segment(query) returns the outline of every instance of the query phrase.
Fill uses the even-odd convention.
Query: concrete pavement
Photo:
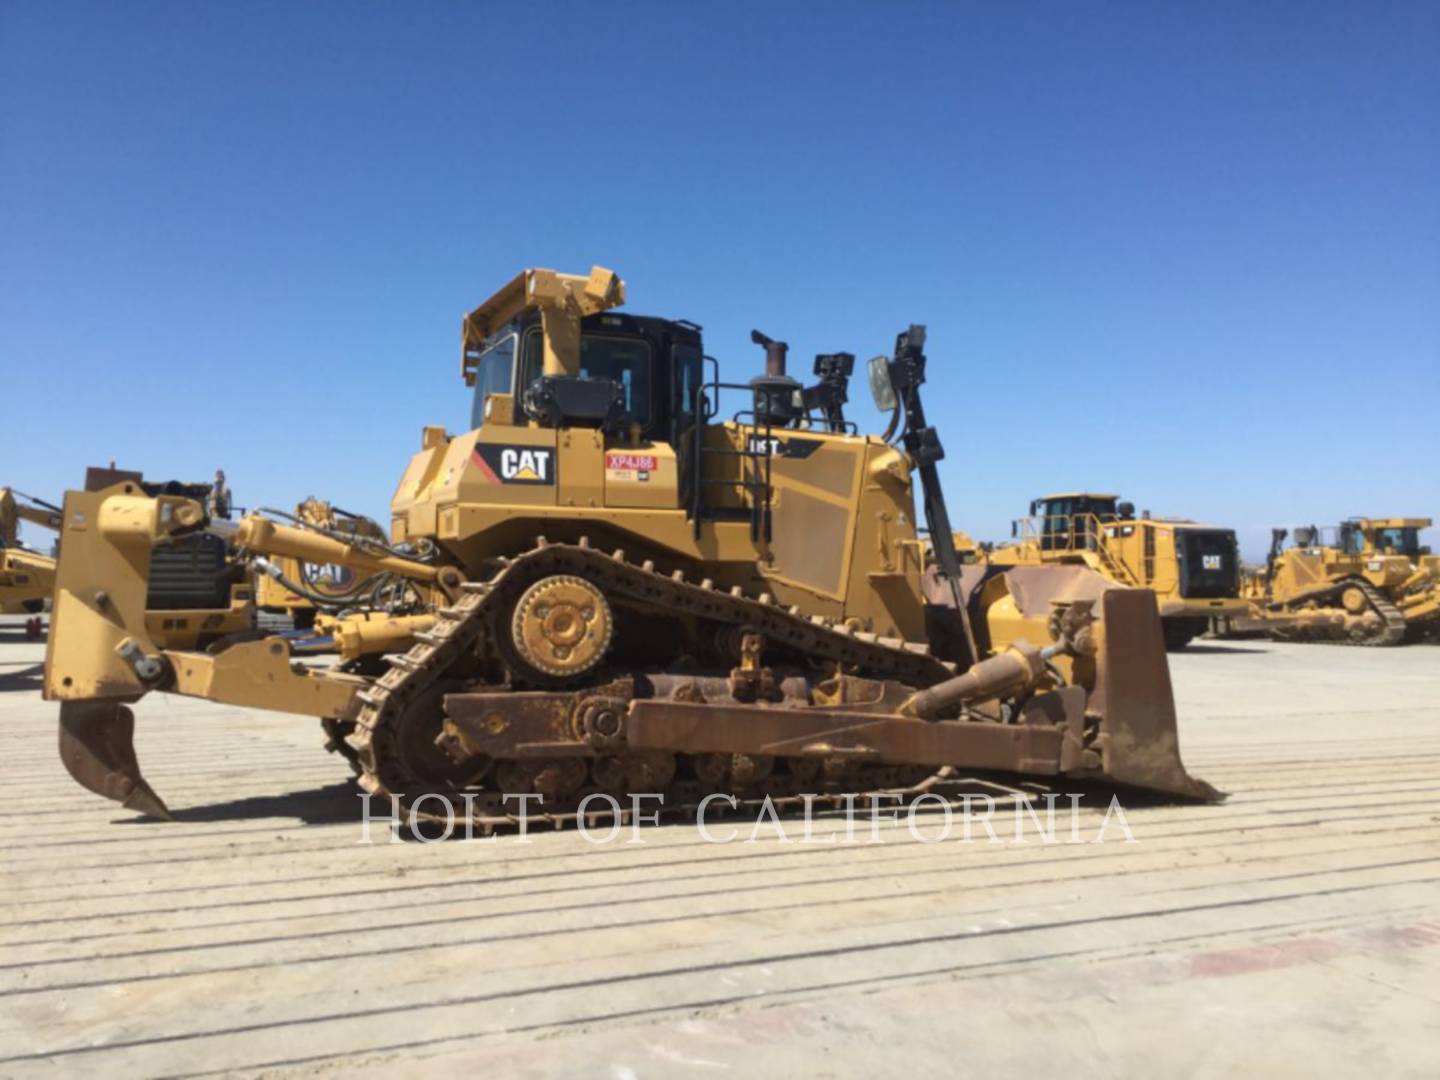
[[[181,820],[143,822],[71,783],[56,758],[54,707],[38,700],[39,645],[22,641],[16,620],[0,620],[0,731],[10,795],[0,813],[5,889],[0,905],[0,1076],[89,1071],[146,1075],[367,1073],[472,1069],[508,1076],[849,1075],[949,1070],[1066,1070],[1084,1075],[1378,1072],[1431,1077],[1440,1065],[1440,650],[1205,642],[1173,659],[1187,767],[1231,793],[1224,806],[1125,806],[1135,843],[1043,843],[1030,821],[1016,844],[1010,817],[998,819],[1004,843],[931,841],[944,822],[925,814],[917,837],[903,822],[881,825],[876,843],[821,843],[843,825],[822,818],[805,843],[798,822],[749,843],[705,844],[692,823],[645,829],[637,843],[590,844],[573,831],[479,844],[360,843],[357,794],[312,721],[156,695],[138,705],[137,747],[148,778]],[[1093,840],[1106,808],[1097,804],[1076,819],[1083,840]]]

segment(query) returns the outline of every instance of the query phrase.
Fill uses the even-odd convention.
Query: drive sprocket
[[[568,574],[555,574],[544,577],[530,585],[515,603],[510,629],[512,644],[520,662],[537,672],[555,679],[573,679],[594,669],[603,658],[613,638],[614,618],[608,601],[599,588],[585,578]]]

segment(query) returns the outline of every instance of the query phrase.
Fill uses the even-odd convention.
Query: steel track
[[[803,616],[797,607],[782,608],[767,594],[751,599],[738,589],[718,590],[710,580],[688,582],[682,573],[660,574],[649,561],[638,566],[625,560],[624,552],[603,553],[582,540],[577,544],[551,544],[541,539],[533,550],[503,563],[489,580],[466,583],[461,598],[439,612],[435,628],[420,635],[408,653],[388,659],[392,669],[359,695],[361,707],[348,745],[334,726],[328,728],[334,747],[355,764],[362,786],[374,795],[394,796],[420,820],[441,820],[415,806],[413,801],[436,787],[407,766],[401,748],[407,709],[429,690],[477,656],[496,658],[497,628],[505,626],[510,605],[531,582],[552,574],[577,574],[597,584],[612,601],[762,631],[769,643],[870,678],[890,678],[921,688],[953,675],[953,668],[931,655],[926,646],[854,630],[835,620]],[[930,792],[963,799],[950,782],[950,770],[856,764],[843,776],[819,781],[778,773],[736,795],[737,810],[770,803],[780,811],[819,806],[854,805],[856,798],[904,801]],[[517,807],[505,804],[499,789],[467,787],[466,791],[471,831],[480,834],[517,825]],[[664,813],[695,814],[706,795],[723,791],[682,779],[665,788]],[[567,801],[527,815],[528,822],[560,826],[577,824],[584,795],[602,791],[592,784]],[[609,801],[599,800],[605,810],[587,810],[584,817],[598,821],[617,817]],[[994,784],[990,789],[1014,794],[1014,790]]]

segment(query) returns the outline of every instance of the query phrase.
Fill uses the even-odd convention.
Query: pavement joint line
[[[1237,807],[1296,801],[1296,792],[1310,790],[1322,792],[1335,790],[1339,782],[1275,786],[1227,787],[1227,799],[1223,804],[1197,808],[1185,805],[1136,807],[1150,816],[1165,815],[1167,820],[1175,820],[1176,813],[1208,818],[1232,811]],[[278,831],[302,834],[328,824],[341,824],[345,822],[313,822],[287,815],[274,817],[237,818],[227,827],[204,834],[185,831],[194,826],[212,824],[208,821],[149,822],[141,818],[130,819],[117,824],[164,831],[165,835],[151,837],[157,840],[176,840],[203,835],[227,836]],[[1367,781],[1344,781],[1344,790],[1351,795],[1367,795],[1366,788],[1379,788],[1378,794],[1391,794],[1400,789],[1395,785],[1430,778],[1434,771],[1417,765],[1415,776],[1398,776]],[[26,839],[80,836],[94,840],[95,830],[92,825],[80,823],[59,831],[39,834],[20,823],[0,824],[0,829],[24,830]],[[343,781],[309,793],[258,792],[252,800],[298,798],[347,785]],[[12,845],[17,851],[26,847],[40,848],[46,844]],[[1252,793],[1271,793],[1266,798],[1249,798]],[[123,837],[127,843],[143,838]],[[1099,812],[1097,808],[1087,808],[1085,812]],[[1321,798],[1317,795],[1298,798]]]
[[[836,958],[903,948],[930,947],[977,937],[967,930],[950,933],[812,949],[785,954],[596,977],[559,985],[553,984],[447,997],[432,1002],[396,1004],[307,1017],[294,1017],[214,1029],[172,1033],[142,1039],[117,1041],[97,1046],[73,1046],[0,1057],[0,1065],[76,1056],[120,1049],[286,1029],[339,1020],[370,1019],[407,1012],[474,1006],[494,1001],[561,992],[582,992],[650,979],[661,979],[805,960]],[[1440,875],[1369,885],[1357,885],[1275,896],[1187,905],[1152,911],[1125,913],[1020,926],[1000,927],[983,932],[989,936],[1007,936],[1168,917],[1180,914],[1254,908],[1263,905],[1439,882]],[[84,988],[84,983],[49,989],[70,990]],[[386,949],[370,955],[386,955]]]
[[[1161,946],[1201,942],[1231,935],[1223,932],[1185,935],[1121,951],[1103,945],[1037,956],[991,961],[962,966],[949,965],[921,972],[901,973],[872,980],[863,978],[837,981],[759,998],[754,995],[740,995],[721,1001],[763,1009],[785,1005],[796,1000],[815,1000],[824,992],[883,984],[930,985],[941,981],[984,980],[1016,975],[1047,962],[1090,957],[1096,964],[1155,956]],[[582,1031],[592,1024],[632,1024],[641,1019],[684,1012],[693,1013],[707,1006],[701,1003],[687,1002],[603,1015],[570,1019],[482,1032],[470,1032],[359,1050],[360,1054],[375,1055],[478,1043],[523,1034],[559,1033],[570,1027]],[[351,1050],[251,1063],[222,1070],[171,1074],[166,1080],[195,1080],[244,1072],[268,1072],[272,1069],[342,1060],[356,1056]],[[1292,924],[1274,924],[1251,932],[1258,933]]]
[[[571,877],[577,874],[589,874],[615,872],[631,872],[659,866],[670,866],[723,863],[729,860],[780,859],[789,856],[822,855],[834,849],[824,844],[806,845],[806,850],[786,848],[729,855],[722,851],[713,857],[687,860],[683,862],[635,863],[622,867],[593,867],[576,870],[541,871],[528,874],[509,874],[467,879],[460,884],[495,884],[548,877]],[[1195,836],[1234,832],[1234,829],[1208,829],[1163,833],[1152,833],[1150,839],[1185,839]],[[269,902],[290,902],[285,899],[263,899],[214,905],[193,905],[188,908],[171,908],[166,911],[195,910],[206,907],[220,907]],[[36,920],[14,920],[0,924],[0,930],[10,927],[55,922],[73,921],[72,917],[67,916],[54,919]],[[1386,818],[1411,816],[1412,810],[1389,815],[1357,815],[1347,818],[1331,818],[1326,821],[1381,820]],[[1250,827],[1250,830],[1296,828],[1305,827],[1318,822],[1302,821],[1301,822],[1273,823]],[[363,890],[345,890],[346,896],[360,893],[371,894],[394,891],[395,886],[385,888],[374,888]],[[906,846],[922,843],[912,838],[895,840],[875,846]],[[448,887],[448,883],[431,884],[416,882],[407,884],[404,889]],[[886,831],[898,833],[906,825],[889,826]],[[32,903],[28,902],[10,906],[27,907]],[[986,850],[996,850],[994,845],[985,845]],[[317,899],[329,894],[311,895]],[[330,875],[320,875],[323,879],[330,880]],[[1000,846],[1001,858],[1005,849]],[[722,849],[730,845],[716,845]]]
[[[0,964],[0,971],[31,969],[66,964],[90,964],[106,961],[186,952],[243,947],[320,938],[413,931],[423,927],[452,925],[456,921],[453,916],[431,919],[412,919],[392,924],[371,924],[295,934],[202,942],[151,949],[121,951],[74,957],[51,957]],[[1095,873],[986,883],[979,887],[991,892],[1064,881],[1113,880],[1117,875],[1106,870]],[[1341,867],[1256,878],[1234,879],[1248,884],[1311,877],[1325,874],[1434,861],[1429,858],[1354,867]],[[1298,861],[1336,854],[1365,853],[1416,846],[1421,841],[1411,840],[1394,844],[1353,846],[1306,851],[1295,856]],[[853,874],[774,884],[771,891],[809,888],[861,882],[873,879],[870,874]],[[1192,864],[1156,866],[1122,871],[1120,876],[1133,877],[1158,873],[1175,874],[1213,869],[1215,862],[1198,861]],[[714,890],[689,891],[647,895],[640,901],[630,903],[630,907],[662,901],[714,896]],[[490,919],[528,917],[555,913],[555,907],[549,906],[491,913]],[[176,934],[215,928],[211,926],[185,927],[173,926],[147,931],[116,932],[105,937],[139,936],[160,931]],[[1140,891],[1137,895],[1157,895],[1214,888],[1212,884]],[[945,869],[930,867],[930,875],[976,874],[978,868],[960,867]],[[1258,856],[1247,859],[1225,859],[1228,865],[1273,864],[1274,858]],[[298,918],[338,918],[340,913],[326,912]],[[290,916],[253,921],[285,922],[298,917]],[[43,942],[29,941],[15,943],[12,947],[34,946]],[[470,903],[468,897],[449,902],[451,906]],[[955,911],[948,914],[971,916],[983,913]],[[369,912],[357,911],[344,913],[359,918]],[[915,895],[932,895],[946,890],[929,890]],[[521,892],[518,896],[527,900],[531,894]],[[80,936],[68,942],[84,940]],[[62,943],[68,939],[50,939]]]
[[[137,707],[137,753],[157,791],[191,812],[172,826],[146,821],[73,787],[54,751],[55,709],[30,688],[0,694],[0,747],[20,788],[0,820],[0,918],[0,985],[108,979],[96,988],[12,996],[0,1013],[0,1054],[58,1050],[49,1068],[163,1075],[246,1072],[455,1071],[454,1061],[657,1064],[649,1039],[671,1046],[689,1030],[736,1048],[696,1056],[773,1064],[765,1039],[782,1036],[859,1063],[874,1045],[892,1065],[940,1049],[934,1038],[896,1047],[896,1018],[871,1020],[870,993],[927,1020],[932,996],[986,999],[995,1018],[1036,985],[1076,979],[1028,1048],[1113,1067],[1142,1053],[1171,1004],[1200,1018],[1174,1037],[1174,1051],[1236,1061],[1234,1044],[1202,1045],[1215,1000],[1269,1025],[1267,1000],[1301,1026],[1310,1064],[1409,1072],[1436,1057],[1415,1026],[1437,1002],[1428,975],[1440,969],[1436,855],[1440,853],[1440,723],[1440,680],[1433,648],[1356,651],[1281,645],[1236,655],[1171,656],[1186,767],[1231,794],[1219,807],[1121,802],[1141,847],[1044,845],[1026,820],[1026,844],[917,847],[900,817],[875,846],[778,846],[762,828],[759,849],[708,850],[682,820],[645,830],[645,847],[592,849],[568,832],[535,831],[532,846],[390,845],[383,823],[361,847],[357,796],[343,762],[320,751],[315,721],[155,694]],[[426,947],[457,934],[498,936],[446,952],[368,955],[365,944]],[[637,926],[549,941],[524,934],[624,918]],[[357,1014],[355,1006],[398,1006],[402,1019],[392,1025]],[[204,972],[211,965],[284,960],[265,972]],[[1079,815],[1084,838],[1093,837],[1109,794]],[[0,620],[0,664],[44,647],[8,643]],[[507,1000],[474,1008],[449,1003],[493,991]],[[813,820],[815,840],[844,828],[822,815]],[[0,1075],[30,1075],[35,1058],[0,1066]],[[819,947],[838,950],[817,959],[772,959]],[[939,815],[919,815],[922,835],[942,828]],[[1011,811],[1002,807],[993,823],[1008,840]],[[1220,904],[1208,913],[1176,910],[1195,901]],[[739,814],[711,828],[750,830]],[[967,941],[931,944],[949,931],[965,931]],[[804,823],[787,815],[783,825],[797,841]],[[1154,984],[1159,995],[1114,988]],[[683,974],[724,964],[723,974]],[[585,980],[599,991],[561,989]],[[1070,826],[1061,801],[1060,840]]]
[[[194,854],[180,858],[147,859],[133,862],[106,861],[97,863],[78,864],[69,868],[72,872],[81,870],[112,871],[120,869],[148,868],[160,865],[177,865],[213,861],[215,854]],[[311,846],[299,845],[280,850],[254,852],[235,850],[240,845],[224,845],[227,857],[246,859],[288,857],[298,854],[313,854],[326,851],[343,851],[347,847],[367,847],[357,840],[349,844]],[[1369,803],[1333,803],[1316,807],[1287,807],[1266,811],[1255,811],[1254,815],[1264,819],[1296,815],[1323,815],[1332,810],[1382,809],[1391,803],[1381,801]],[[1237,827],[1234,816],[1228,818],[1217,814],[1211,823],[1218,823],[1218,828],[1195,830],[1184,835],[1203,835],[1234,831]],[[9,866],[19,868],[35,865],[46,860],[40,859],[10,860]],[[1326,821],[1356,820],[1370,815],[1361,814],[1348,817],[1324,817]],[[1414,814],[1415,808],[1412,804],[1405,812]],[[545,857],[565,857],[562,853]],[[463,844],[459,840],[445,843]],[[1242,821],[1253,815],[1246,813]],[[561,836],[566,830],[556,830]],[[537,831],[533,836],[543,835]],[[890,828],[905,828],[901,825]]]
[[[714,912],[634,919],[596,927],[588,925],[457,940],[452,938],[438,942],[368,948],[361,953],[347,952],[306,957],[290,955],[274,960],[238,965],[227,965],[201,969],[137,975],[113,980],[90,981],[0,989],[0,998],[169,979],[197,977],[225,972],[258,970],[294,964],[343,963],[370,956],[408,954],[439,949],[481,946],[503,942],[549,938],[574,933],[588,933],[598,929],[610,931],[742,915],[804,909],[811,904],[805,901]],[[1316,872],[1228,881],[1219,886],[1207,886],[1212,889],[1286,881],[1326,874],[1340,875],[1379,869],[1392,869],[1440,862],[1440,856],[1429,857],[1337,868]],[[1028,879],[1021,882],[986,886],[987,890],[1033,887],[1047,882]],[[905,899],[928,895],[949,895],[954,891],[946,887],[906,892]],[[830,903],[835,906],[875,902],[874,895],[845,899],[832,898]],[[932,918],[973,918],[975,912],[945,911]],[[1062,875],[1049,881],[1085,880],[1084,876],[1067,878]],[[1143,872],[1171,872],[1171,868],[1157,867]],[[924,921],[922,917],[904,919],[906,924]],[[1165,889],[1136,895],[1164,895]]]
[[[803,850],[781,849],[728,855],[722,850],[713,857],[687,860],[681,863],[667,861],[565,870],[543,871],[526,874],[493,875],[456,881],[418,882],[359,890],[347,889],[336,893],[304,894],[300,897],[263,897],[246,900],[125,912],[109,912],[93,915],[60,917],[36,920],[12,920],[0,924],[0,932],[5,928],[154,914],[170,914],[188,911],[318,900],[343,896],[381,895],[396,892],[471,887],[511,883],[548,877],[572,878],[578,874],[625,873],[659,867],[672,867],[699,864],[719,864],[756,859],[775,859],[813,855],[818,857],[838,849],[821,844]],[[1154,834],[1149,838],[1187,840],[1196,835],[1210,835],[1235,831],[1230,829],[1206,829]],[[1326,824],[1337,821],[1377,821],[1397,817],[1412,817],[1412,809],[1388,815],[1367,814],[1325,819]],[[1301,828],[1316,822],[1303,821],[1280,823],[1276,822],[1250,827],[1254,831]],[[274,884],[303,883],[312,880],[333,881],[334,875],[321,874],[299,879],[275,879]],[[912,838],[885,842],[880,847],[906,847],[923,843]],[[997,851],[997,857],[1004,857],[1005,848],[986,845],[975,850]],[[463,867],[447,864],[431,868],[436,873]],[[1086,853],[1069,858],[1103,858],[1107,855]],[[235,887],[253,887],[257,882],[238,882]],[[884,831],[897,832],[906,826],[894,825]],[[11,907],[29,907],[34,901],[24,901]],[[374,875],[361,872],[355,876],[368,879]],[[223,886],[204,887],[207,892],[230,886]],[[1271,837],[1260,837],[1255,842],[1270,842]],[[531,863],[542,859],[525,859],[518,862]],[[1349,835],[1354,830],[1343,830],[1340,835]],[[726,873],[736,873],[732,868],[727,868]],[[107,896],[102,899],[115,899],[119,897]],[[406,874],[421,872],[419,868]],[[616,854],[630,854],[626,850]],[[558,858],[569,857],[563,853]]]

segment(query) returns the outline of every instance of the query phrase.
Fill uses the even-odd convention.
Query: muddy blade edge
[[[1180,755],[1177,714],[1160,620],[1152,593],[1139,589],[1107,591],[1102,600],[1106,642],[1100,681],[1102,731],[1105,741],[1103,766],[1105,778],[1121,784],[1207,802],[1223,801],[1224,793],[1187,772]]]

